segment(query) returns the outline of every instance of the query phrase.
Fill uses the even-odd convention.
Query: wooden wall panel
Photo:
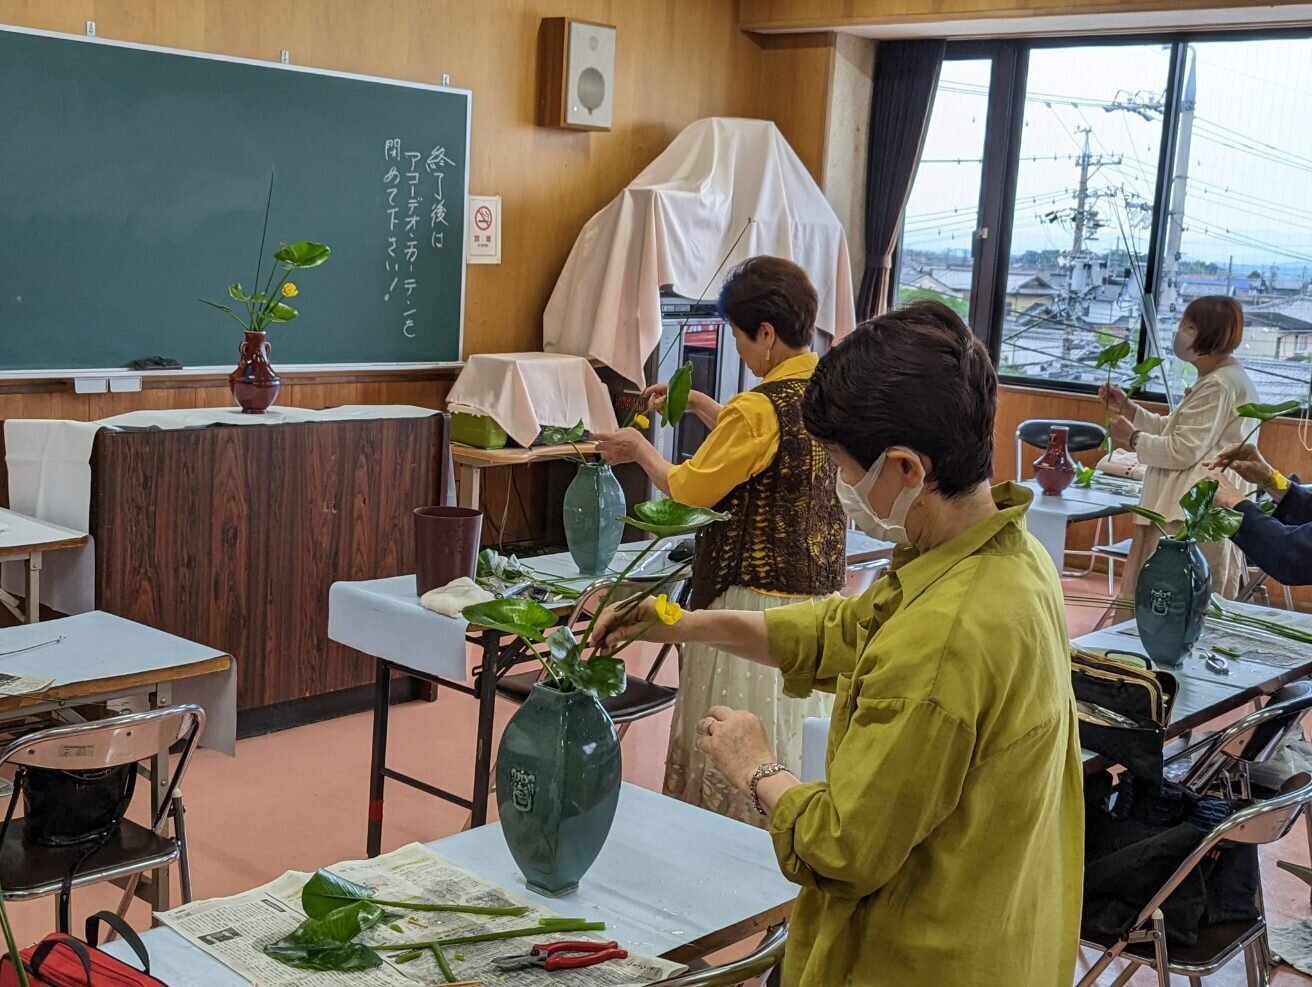
[[[1032,418],[1054,418],[1102,422],[1103,407],[1094,397],[1019,387],[1002,387],[995,433],[995,480],[1014,479],[1016,475],[1015,431],[1021,421]],[[1260,443],[1264,456],[1282,470],[1312,477],[1312,455],[1300,443],[1298,421],[1278,420],[1263,428]],[[1091,541],[1093,524],[1084,524],[1073,527],[1069,541],[1070,548],[1087,548]],[[1296,601],[1303,608],[1312,607],[1312,586],[1294,589]],[[1029,465],[1040,453],[1027,449],[1024,477],[1031,477],[1033,472]],[[1124,537],[1130,534],[1129,519],[1117,519],[1118,537]],[[1076,457],[1090,465],[1097,460],[1096,452]]]
[[[1218,10],[1254,7],[1275,8],[1300,4],[1302,0],[1082,0],[1077,4],[1055,0],[739,0],[739,24],[746,31],[791,31],[826,30],[842,27],[983,18],[1025,17],[1079,14],[1083,15],[1184,10]]]
[[[825,172],[825,157],[831,74],[835,55],[833,36],[827,33],[786,35],[758,35],[755,40],[760,49],[758,98],[754,112],[757,117],[773,120],[816,180],[823,183]]]

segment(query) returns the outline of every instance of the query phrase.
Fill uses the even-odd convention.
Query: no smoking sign
[[[499,196],[470,196],[470,214],[472,218],[469,228],[469,238],[467,255],[469,263],[499,264],[501,259],[500,243],[501,239],[501,205]]]

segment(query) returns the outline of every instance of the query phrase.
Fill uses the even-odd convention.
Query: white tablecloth
[[[422,607],[416,592],[415,576],[406,575],[381,579],[334,583],[330,589],[328,639],[375,657],[390,660],[413,670],[456,680],[464,680],[467,676],[465,621],[437,614]]]
[[[90,486],[91,482],[90,457],[95,437],[101,428],[170,430],[227,425],[271,425],[298,422],[390,418],[425,417],[439,413],[435,410],[410,406],[363,405],[321,410],[275,407],[263,415],[246,415],[234,408],[135,411],[94,422],[12,419],[4,422],[5,454],[8,470],[10,507],[15,511],[81,531],[89,531]],[[83,613],[95,607],[94,541],[90,538],[85,548],[51,553],[44,561],[42,592],[45,604],[65,614]],[[5,574],[4,587],[19,595],[23,593],[22,573],[13,565]]]
[[[53,687],[92,680],[143,673],[191,664],[223,656],[223,652],[105,612],[94,611],[69,617],[0,629],[0,674],[23,675],[54,679]],[[235,754],[236,708],[236,663],[226,671],[172,682],[172,704],[195,703],[205,709],[207,717],[201,743],[230,755]],[[23,651],[37,644],[45,646]]]
[[[610,394],[587,359],[579,356],[541,353],[510,353],[471,355],[448,396],[449,407],[453,410],[466,411],[491,417],[522,447],[530,447],[544,426],[572,427],[581,420],[589,432],[616,430],[617,424]]]

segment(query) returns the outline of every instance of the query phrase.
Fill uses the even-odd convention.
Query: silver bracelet
[[[763,763],[756,769],[749,782],[748,788],[752,806],[762,817],[768,813],[761,803],[758,792],[759,783],[764,779],[788,770],[783,764],[776,762]]]

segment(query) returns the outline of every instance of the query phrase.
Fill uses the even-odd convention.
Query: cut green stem
[[[601,931],[606,928],[606,923],[581,919],[575,920],[562,919],[553,921],[549,924],[539,924],[531,927],[421,942],[394,944],[382,944],[371,947],[376,951],[381,952],[397,951],[402,952],[417,949],[428,949],[435,946],[439,948],[536,936],[552,933]]]
[[[457,983],[457,978],[445,957],[441,947],[435,945],[430,947],[436,961],[447,983]]]
[[[528,906],[519,906],[497,907],[456,904],[443,904],[396,901],[372,898],[365,899],[377,905],[417,911],[458,913],[488,916],[520,917],[528,912]]]

